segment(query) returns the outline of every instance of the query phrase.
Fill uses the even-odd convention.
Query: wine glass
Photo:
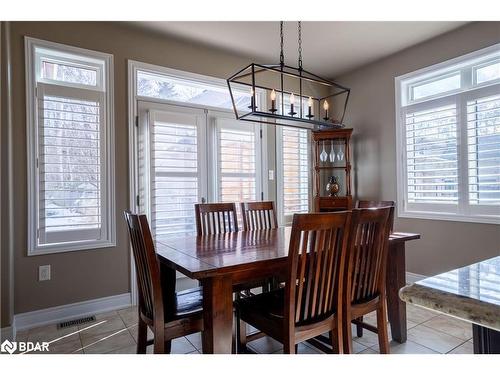
[[[325,143],[323,140],[323,147],[322,151],[320,155],[320,159],[322,162],[326,162],[328,158],[328,155],[326,151],[325,150]]]
[[[342,151],[342,147],[341,145],[338,154],[337,152],[337,157],[339,161],[342,161],[344,158],[344,152]]]
[[[330,152],[329,159],[331,163],[334,163],[336,154],[335,153],[333,143],[333,141],[331,141],[331,148]]]

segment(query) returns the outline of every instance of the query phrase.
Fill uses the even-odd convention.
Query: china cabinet
[[[352,129],[336,129],[338,130],[318,131],[312,132],[313,147],[314,153],[313,177],[314,195],[314,211],[319,212],[338,211],[352,208],[350,144]]]

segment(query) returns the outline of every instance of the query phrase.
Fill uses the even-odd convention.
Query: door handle
[[[202,197],[201,199],[201,203],[206,203],[206,201],[205,197]]]

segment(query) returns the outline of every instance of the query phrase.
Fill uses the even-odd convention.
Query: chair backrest
[[[380,295],[385,295],[386,269],[390,224],[393,218],[394,207],[386,207],[382,208],[353,209],[352,213],[351,226],[347,254],[345,292],[346,303],[353,303],[367,302]]]
[[[243,230],[256,230],[277,228],[278,226],[274,201],[262,201],[260,202],[244,202],[240,203],[243,226]]]
[[[162,290],[161,283],[160,269],[146,215],[141,215],[133,214],[129,211],[125,211],[124,214],[128,227],[134,257],[139,295],[139,305],[142,313],[151,320],[164,319]]]
[[[195,204],[195,210],[197,234],[198,236],[204,235],[221,233],[234,232],[238,232],[238,224],[235,203],[210,203],[208,204]]]
[[[323,213],[295,214],[293,219],[288,258],[289,271],[285,294],[285,320],[290,328],[294,325],[303,325],[321,320],[329,317],[340,309],[344,267],[351,213],[347,211],[335,213]]]
[[[358,200],[356,204],[356,208],[376,208],[391,207],[395,207],[395,202],[393,201],[376,201]],[[394,222],[394,218],[392,218],[390,224],[390,230],[391,234],[393,232]]]
[[[396,202],[392,201],[374,201],[362,200],[358,200],[356,204],[356,208],[375,208],[390,207],[394,207]]]

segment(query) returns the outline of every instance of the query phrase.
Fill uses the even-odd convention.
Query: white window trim
[[[108,54],[33,38],[25,37],[26,100],[27,138],[28,207],[28,256],[112,247],[116,246],[115,184],[114,141],[114,109],[113,56]],[[56,50],[62,53],[70,53],[82,55],[105,61],[104,68],[105,82],[99,82],[95,89],[106,87],[106,93],[104,102],[105,110],[105,141],[107,184],[105,195],[108,211],[105,220],[107,224],[107,239],[94,241],[78,241],[43,245],[39,245],[37,240],[38,204],[38,182],[36,163],[38,153],[37,148],[38,141],[37,136],[36,91],[37,76],[35,50],[38,47]],[[85,86],[77,85],[76,87],[85,89]],[[68,84],[67,86],[75,87],[75,85]]]
[[[457,102],[457,117],[466,116],[460,113],[463,106],[461,102],[472,92],[482,92],[486,95],[498,93],[500,87],[499,82],[495,81],[471,87],[470,82],[457,91],[441,94],[439,99],[433,96],[404,105],[403,94],[406,98],[408,94],[407,86],[412,83],[411,77],[421,77],[427,74],[433,77],[435,72],[460,64],[467,66],[478,64],[473,61],[492,53],[499,51],[500,43],[492,46],[434,65],[401,76],[395,77],[395,109],[396,131],[396,154],[397,176],[397,213],[399,218],[410,218],[436,220],[464,222],[494,224],[500,224],[500,216],[480,214],[482,213],[472,214],[468,212],[446,213],[407,209],[406,204],[407,189],[406,156],[405,152],[406,136],[404,130],[405,123],[403,117],[406,108],[413,107],[421,109],[430,104]],[[460,161],[459,166],[459,176],[466,176],[468,166],[467,157],[459,146],[458,155]],[[466,134],[467,127],[461,126],[458,130],[458,139],[459,145]],[[469,81],[473,77],[468,77]],[[403,86],[403,82],[408,83]]]
[[[276,145],[276,190],[278,222],[279,226],[290,226],[292,223],[293,215],[285,215],[284,212],[284,193],[283,195],[284,187],[284,172],[283,155],[282,132],[283,128],[280,126],[275,126],[276,132],[275,131]],[[308,199],[309,209],[311,212],[312,202],[312,157],[311,132],[308,130],[307,140],[309,149],[308,168],[308,179],[310,183],[309,194]]]

